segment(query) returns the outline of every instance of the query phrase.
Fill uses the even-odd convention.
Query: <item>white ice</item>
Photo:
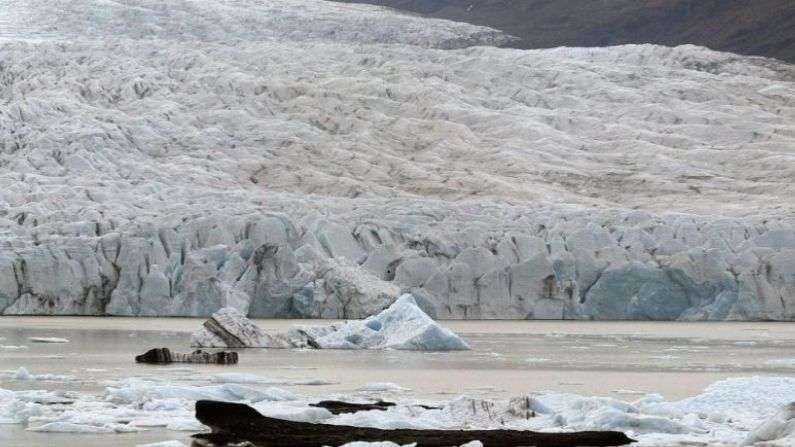
[[[750,377],[724,380],[714,383],[699,395],[677,401],[668,401],[657,395],[646,395],[634,401],[547,392],[494,400],[462,396],[446,402],[422,402],[440,406],[440,409],[423,409],[414,398],[397,400],[398,405],[385,411],[371,411],[334,416],[326,410],[308,406],[319,399],[286,392],[261,384],[252,384],[252,388],[229,384],[208,386],[157,382],[133,378],[123,380],[99,396],[76,393],[68,397],[44,391],[12,391],[0,389],[0,423],[21,423],[33,430],[90,433],[117,433],[163,427],[169,430],[199,431],[204,428],[193,417],[193,405],[196,399],[217,399],[250,404],[265,415],[299,421],[388,428],[490,429],[503,428],[561,431],[576,430],[621,430],[639,440],[641,446],[665,446],[679,442],[736,445],[740,443],[774,442],[768,445],[786,445],[792,438],[795,392],[795,379],[780,377]],[[56,404],[60,400],[73,399],[69,405]]]
[[[412,295],[404,294],[379,313],[362,320],[355,320],[344,323],[320,326],[296,326],[284,333],[266,334],[242,313],[232,308],[224,308],[213,314],[211,319],[222,326],[220,330],[233,336],[247,347],[339,349],[387,349],[429,351],[449,351],[470,349],[468,344],[460,337],[436,322],[421,309]],[[191,345],[198,347],[227,347],[224,337],[215,333],[206,326],[202,326],[191,337]],[[252,377],[237,377],[238,380],[257,380]]]
[[[70,375],[52,374],[34,374],[28,371],[28,369],[24,367],[19,367],[17,370],[0,372],[0,378],[15,381],[50,381],[55,382],[68,381],[72,381],[76,380],[75,376]]]
[[[463,339],[436,322],[420,309],[412,295],[404,294],[385,310],[362,321],[352,321],[327,331],[325,327],[314,328],[302,327],[302,330],[311,335],[317,334],[313,339],[321,347],[327,349],[386,349],[436,351],[469,350],[469,346]]]

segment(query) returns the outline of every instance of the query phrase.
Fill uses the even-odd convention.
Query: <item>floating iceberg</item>
[[[282,334],[270,335],[264,333],[241,313],[235,309],[225,308],[217,312],[192,337],[192,345],[196,347],[251,347],[284,348],[345,349],[387,349],[431,351],[469,350],[469,346],[464,340],[432,319],[420,308],[412,295],[404,294],[391,305],[380,313],[360,321],[353,321],[342,324],[323,326],[297,326]]]
[[[209,348],[218,347],[231,348],[254,347],[269,347],[275,344],[271,337],[265,333],[241,312],[233,307],[225,307],[212,314],[211,318],[204,323],[202,328],[193,334],[191,340],[191,345],[195,347],[205,347]]]

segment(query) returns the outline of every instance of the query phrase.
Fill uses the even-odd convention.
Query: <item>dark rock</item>
[[[514,447],[525,446],[548,447],[599,446],[620,446],[635,442],[623,433],[613,431],[595,432],[545,433],[511,430],[429,430],[401,429],[393,430],[287,421],[264,416],[248,405],[204,400],[196,402],[196,419],[211,428],[212,432],[193,435],[197,441],[218,446],[245,443],[255,446],[270,447],[302,447],[337,446],[356,441],[374,442],[381,441],[390,441],[401,445],[415,443],[419,447],[431,447],[456,446],[477,440],[487,447]]]
[[[374,403],[367,403],[363,404],[359,403],[350,403],[341,401],[327,400],[315,403],[309,405],[313,407],[324,408],[335,415],[349,413],[353,413],[361,411],[366,411],[377,410],[384,411],[391,407],[393,407],[397,404],[391,402],[387,402],[380,400]]]
[[[327,409],[334,415],[349,413],[353,413],[361,411],[368,411],[377,410],[384,411],[391,407],[397,406],[395,403],[381,400],[371,403],[359,404],[361,403],[352,403],[341,401],[328,400],[310,404],[310,406]],[[416,405],[416,407],[422,408],[427,410],[434,409],[440,409],[443,407],[438,407],[423,405]]]
[[[200,350],[197,350],[189,354],[179,353],[173,353],[167,348],[154,348],[141,355],[136,356],[135,361],[139,363],[157,364],[182,363],[226,364],[238,364],[238,354],[235,352],[221,352],[211,353]]]
[[[344,2],[373,4],[421,14],[426,16],[476,24],[496,28],[519,38],[508,45],[517,48],[590,47],[650,43],[668,46],[694,44],[721,51],[778,58],[790,62],[795,62],[795,47],[792,43],[795,18],[795,3],[790,0],[662,0],[655,1],[615,0],[608,2],[588,0],[469,0],[465,2],[457,0],[335,0]],[[709,71],[712,67],[693,67]]]

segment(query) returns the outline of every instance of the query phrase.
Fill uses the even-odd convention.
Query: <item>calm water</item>
[[[449,400],[451,395],[467,394],[480,396],[505,397],[541,390],[610,396],[630,400],[644,393],[657,392],[672,400],[697,394],[710,383],[729,377],[757,375],[795,375],[795,323],[648,323],[626,322],[471,321],[445,323],[472,343],[473,351],[450,353],[424,353],[389,351],[331,351],[243,350],[239,366],[190,365],[192,376],[206,377],[219,372],[245,372],[273,378],[322,379],[335,383],[327,386],[290,386],[290,391],[315,396],[350,392],[369,382],[393,382],[412,390],[406,394],[427,400]],[[23,366],[35,373],[71,374],[81,380],[67,383],[26,383],[0,380],[0,389],[66,389],[101,395],[107,381],[133,376],[151,376],[174,381],[186,380],[184,368],[136,365],[132,357],[150,348],[165,346],[178,351],[188,351],[190,332],[201,326],[202,319],[43,317],[0,317],[0,346],[28,346],[22,350],[0,349],[0,370],[13,370]],[[172,439],[188,440],[187,435],[159,430],[125,435],[59,435],[25,432],[20,426],[0,425],[0,445],[39,445],[68,444],[79,438],[80,445],[128,445]],[[269,331],[284,330],[296,321],[260,320],[257,324]],[[29,342],[28,337],[67,337],[69,344],[42,344]]]

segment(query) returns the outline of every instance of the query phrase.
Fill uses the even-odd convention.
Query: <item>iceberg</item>
[[[270,335],[266,334],[240,312],[230,308],[224,308],[217,312],[191,337],[193,347],[249,347],[282,348],[345,349],[387,349],[425,351],[453,351],[470,349],[468,343],[448,329],[441,326],[421,309],[412,295],[404,294],[385,310],[366,319],[324,326],[297,326],[282,334]]]
[[[212,314],[211,318],[204,323],[203,327],[191,336],[191,346],[197,347],[216,348],[222,347],[227,348],[260,347],[274,344],[270,337],[266,334],[240,311],[231,307],[225,307]]]

